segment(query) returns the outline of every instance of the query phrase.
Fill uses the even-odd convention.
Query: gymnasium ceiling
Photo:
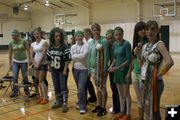
[[[100,2],[106,2],[110,0],[48,0],[49,2],[49,6],[47,7],[45,6],[45,2],[46,0],[0,0],[0,4],[7,6],[12,8],[16,6],[16,7],[20,8],[18,9],[24,11],[24,6],[26,5],[28,6],[28,10],[24,12],[37,12],[38,9],[38,11],[49,12],[55,12],[61,10],[59,11],[67,10],[71,10],[75,9],[79,7],[82,7],[89,8],[91,4],[97,3]]]
[[[59,13],[59,11],[64,12],[76,10],[78,8],[91,8],[91,5],[94,4],[103,3],[111,1],[126,1],[124,0],[0,0],[0,5],[4,5],[9,7],[13,10],[14,7],[18,8],[18,10],[28,13],[38,12],[38,11],[54,13]],[[8,16],[6,15],[10,13],[1,13],[1,10],[0,13],[0,19],[3,16]],[[49,6],[45,6],[45,1],[49,1]],[[25,5],[29,6],[28,7],[28,10],[24,10]],[[178,2],[178,8],[180,4],[180,2]],[[156,1],[160,1],[158,0],[153,0]],[[180,1],[180,0],[176,0],[179,1]],[[75,15],[74,13],[73,16]]]

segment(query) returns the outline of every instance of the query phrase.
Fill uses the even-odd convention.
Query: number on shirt
[[[59,69],[60,68],[60,64],[59,60],[60,62],[60,57],[59,56],[55,56],[51,64],[51,66],[55,68],[55,69]]]

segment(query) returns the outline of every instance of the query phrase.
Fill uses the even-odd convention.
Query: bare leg
[[[125,114],[125,95],[123,91],[123,85],[121,84],[116,84],[118,89],[119,97],[121,109],[120,112],[123,114]]]
[[[127,109],[126,114],[126,115],[130,115],[131,109],[131,102],[130,89],[130,85],[129,84],[125,84],[124,86],[123,84],[123,90],[125,95],[126,101],[126,111]]]
[[[44,83],[44,79],[46,76],[46,71],[40,71],[39,74],[39,80],[38,78],[39,82],[40,86],[41,86],[42,94],[43,98],[46,99],[47,99],[47,87]]]

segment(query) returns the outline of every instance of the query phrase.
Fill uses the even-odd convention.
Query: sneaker
[[[52,105],[51,109],[52,108],[53,109],[62,107],[62,103],[56,102]]]
[[[79,110],[79,106],[76,102],[76,109]]]
[[[97,116],[102,116],[106,114],[107,112],[105,108],[100,108],[98,112],[97,111]]]
[[[13,98],[18,96],[18,93],[12,93],[10,96],[10,98]]]
[[[101,108],[101,106],[99,105],[95,107],[96,108],[92,110],[93,113],[97,113]]]
[[[68,111],[68,108],[66,104],[63,104],[62,109],[63,114],[64,113]]]
[[[86,110],[82,109],[81,111],[80,109],[80,114],[85,114],[86,112]]]
[[[42,104],[46,104],[50,101],[48,99],[44,99],[39,103]]]

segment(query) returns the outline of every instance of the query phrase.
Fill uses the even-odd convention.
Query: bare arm
[[[110,66],[111,67],[113,67],[116,61],[114,58]]]
[[[33,49],[34,48],[30,47],[30,60],[34,66],[35,65],[34,56],[33,58],[34,54]]]
[[[30,53],[29,45],[27,44],[25,44],[25,47],[27,52],[28,60],[29,64],[31,64]]]
[[[142,49],[138,47],[137,46],[134,50],[135,55],[137,56],[137,60],[140,67],[142,67],[143,63],[143,60],[142,62],[141,57]]]
[[[115,72],[117,70],[125,67],[129,64],[128,60],[126,61],[120,65],[115,67],[112,66],[112,64],[109,68],[110,73],[111,72]]]
[[[124,50],[125,54],[126,61],[125,61],[121,64],[119,66],[113,67],[113,71],[115,71],[119,69],[126,68],[124,67],[129,67],[130,63],[131,65],[132,57],[131,47],[130,43],[127,43],[125,47],[125,52]]]
[[[65,63],[65,65],[63,71],[63,75],[67,75],[68,73],[68,63]]]
[[[133,64],[134,66],[134,60],[132,59],[129,70],[128,69],[128,73],[131,73],[134,67]]]
[[[120,69],[125,67],[129,65],[129,61],[128,60],[126,61],[119,66],[117,67]]]
[[[71,54],[69,49],[66,45],[67,48],[65,49],[63,55],[64,53],[64,58],[65,64],[63,72],[64,75],[68,75],[68,64],[69,64],[71,59],[70,54]]]
[[[142,57],[138,57],[137,60],[140,67],[142,67],[143,63],[142,59],[140,58]]]
[[[113,72],[112,69],[116,61],[114,58],[109,68],[108,69],[109,72]]]
[[[134,60],[133,58],[130,64],[130,67],[126,75],[125,80],[131,80],[131,73],[134,67]]]
[[[12,54],[13,50],[11,46],[9,46],[9,69],[12,69]]]
[[[174,64],[174,62],[172,58],[166,48],[163,42],[160,42],[157,47],[157,48],[163,57],[163,61],[162,65],[160,69],[160,74],[163,75],[167,72],[168,72],[168,71]]]

